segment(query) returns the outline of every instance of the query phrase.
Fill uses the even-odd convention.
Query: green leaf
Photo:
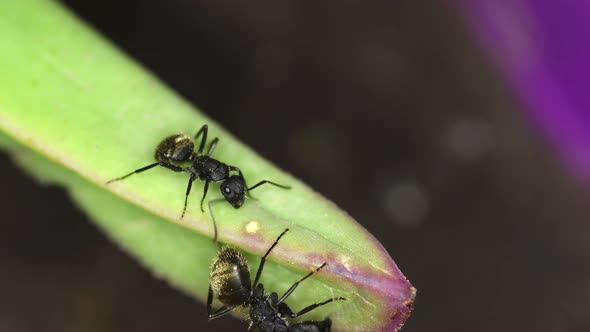
[[[286,301],[295,310],[330,297],[343,296],[348,300],[329,304],[303,316],[304,320],[331,317],[336,331],[377,331],[398,329],[410,314],[415,291],[380,244],[348,215],[295,178],[279,170],[233,137],[213,121],[200,113],[56,3],[43,0],[0,1],[0,39],[3,43],[0,64],[0,128],[3,132],[0,143],[22,167],[43,182],[64,186],[74,200],[108,236],[160,277],[187,293],[203,301],[206,296],[210,263],[218,249],[211,240],[212,226],[209,214],[200,212],[198,198],[192,197],[184,220],[180,217],[188,175],[157,168],[105,186],[106,181],[153,162],[154,149],[164,137],[177,133],[194,134],[204,123],[209,124],[210,136],[221,138],[213,157],[241,168],[251,184],[264,179],[292,185],[291,191],[268,186],[262,187],[238,210],[224,202],[214,206],[221,240],[244,251],[253,268],[279,233],[286,228],[292,229],[273,251],[262,277],[266,289],[282,293],[295,281],[324,262],[328,263],[327,267],[304,282]],[[221,197],[217,183],[210,187],[209,200]],[[201,183],[196,181],[194,191],[200,199]]]

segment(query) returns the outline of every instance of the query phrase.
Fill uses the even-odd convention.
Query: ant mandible
[[[213,262],[210,275],[210,282],[207,301],[207,313],[210,320],[223,316],[235,308],[241,306],[248,308],[248,318],[249,324],[248,331],[255,332],[272,332],[276,331],[287,332],[326,332],[330,330],[331,322],[329,318],[319,321],[304,321],[290,326],[290,320],[307,313],[319,307],[334,301],[346,300],[342,297],[331,298],[322,302],[312,304],[295,313],[290,308],[284,301],[290,296],[300,283],[326,266],[325,262],[296,282],[279,298],[276,292],[265,294],[264,286],[259,281],[267,257],[288,229],[286,229],[278,237],[261,259],[253,284],[251,283],[249,267],[247,262],[243,255],[235,249],[230,247],[223,248]],[[212,303],[215,294],[223,306],[212,312]]]
[[[244,202],[245,195],[255,188],[267,183],[285,189],[290,189],[290,186],[281,185],[271,181],[263,180],[248,188],[241,170],[235,166],[228,165],[210,157],[219,141],[217,137],[210,141],[207,154],[203,154],[207,139],[208,127],[205,123],[199,130],[193,138],[184,134],[178,134],[170,136],[161,141],[155,151],[156,162],[135,170],[123,176],[109,180],[106,184],[125,179],[131,175],[143,172],[158,166],[164,167],[175,172],[186,172],[191,174],[187,186],[181,220],[184,216],[193,181],[198,178],[205,181],[203,194],[200,204],[201,211],[204,212],[203,203],[207,194],[210,182],[221,182],[220,188],[224,200],[228,201],[234,208],[240,208]],[[217,225],[209,201],[209,208],[214,229],[214,241],[217,241]],[[195,152],[195,142],[201,137],[198,149]],[[230,176],[230,172],[236,172],[239,174]]]

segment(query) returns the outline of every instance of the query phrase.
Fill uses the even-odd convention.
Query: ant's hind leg
[[[122,180],[134,174],[137,174],[146,171],[155,167],[156,166],[162,166],[176,172],[182,172],[183,168],[172,165],[162,162],[158,162],[151,164],[133,171],[123,176],[116,178],[110,180],[106,182],[106,184],[110,184],[110,183]]]
[[[209,318],[211,315],[212,306],[213,296],[213,292],[211,286],[212,285],[209,285],[207,301],[207,313]]]
[[[201,154],[203,150],[206,143],[208,131],[208,125],[206,124],[204,125],[203,125],[195,135],[194,137],[195,141],[202,135],[202,139],[199,145],[199,147],[197,153],[197,154]]]
[[[211,312],[212,310],[213,292],[211,288],[211,286],[209,286],[207,301],[207,312],[209,320],[211,320],[217,318],[226,314],[233,309],[231,308],[233,307],[226,307],[224,306],[216,310],[215,312]]]
[[[213,139],[210,144],[209,147],[207,154],[207,156],[210,156],[213,152],[216,146],[219,141],[219,140],[217,137]]]

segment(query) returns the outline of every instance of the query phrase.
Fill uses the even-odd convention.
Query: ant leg
[[[271,184],[278,187],[285,189],[291,189],[291,187],[286,185],[282,185],[268,180],[263,180],[246,190],[248,191],[248,192],[264,184]]]
[[[177,172],[181,172],[185,171],[185,169],[181,167],[176,166],[169,164],[165,164],[167,163],[160,162],[159,165],[173,171]]]
[[[234,309],[231,307],[226,307],[224,306],[218,309],[215,312],[211,313],[212,309],[213,293],[211,287],[212,286],[209,286],[207,302],[207,312],[209,320],[211,320],[222,316],[226,314],[231,310]]]
[[[211,315],[212,305],[213,298],[213,294],[212,290],[211,285],[209,285],[207,301],[207,313],[209,317]]]
[[[162,162],[158,162],[151,164],[133,171],[121,177],[115,178],[110,180],[106,182],[106,184],[110,184],[110,183],[122,180],[134,174],[140,173],[146,171],[155,167],[156,166],[162,166],[176,172],[182,172],[183,168],[172,165]]]
[[[234,166],[228,165],[229,171],[236,171],[238,172],[240,177],[244,179],[244,183],[245,181],[245,179],[242,172],[238,167]]]
[[[267,251],[262,258],[259,264],[255,279],[253,284],[252,289],[255,289],[258,284],[266,259],[266,258],[270,253],[274,247],[278,244],[279,241],[282,237],[289,229],[287,228],[279,235],[275,241]]]
[[[327,265],[327,263],[325,262],[322,264],[313,271],[310,272],[302,278],[293,284],[278,301],[278,303],[280,303],[284,301],[288,296],[290,296],[293,291],[297,288],[300,283],[315,273],[319,271]]]
[[[206,180],[204,186],[204,190],[200,205],[200,208],[202,212],[204,212],[203,203],[208,191],[209,180]]]
[[[332,298],[320,303],[316,303],[308,306],[296,313],[293,313],[288,316],[291,318],[295,318],[307,313],[319,307],[334,301],[345,300],[347,300],[345,298],[341,297],[335,297],[337,298]]]
[[[208,130],[208,125],[206,124],[204,125],[203,125],[195,135],[194,138],[195,142],[198,138],[198,137],[202,135],[203,136],[198,149],[197,154],[201,154],[203,150],[206,143]]]
[[[196,173],[191,173],[191,175],[189,179],[186,191],[184,204],[183,209],[181,216],[181,218],[182,220],[184,216],[186,211],[187,206],[188,198],[190,194],[192,186],[192,184],[196,178]]]
[[[225,201],[225,199],[223,198],[217,198],[219,199],[209,200],[208,203],[208,207],[213,225],[214,232],[214,236],[213,241],[216,242],[217,242],[218,233],[217,230],[217,226],[216,222],[212,209],[212,204],[214,204],[218,202]]]
[[[218,318],[226,314],[234,308],[230,307],[225,307],[225,306],[220,308],[214,312],[208,315],[208,317],[210,320]]]
[[[213,152],[219,140],[217,137],[213,139],[210,144],[209,147],[207,154],[207,156],[210,156]]]

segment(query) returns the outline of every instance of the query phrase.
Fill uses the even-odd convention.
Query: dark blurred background
[[[297,176],[349,212],[382,242],[403,272],[419,290],[415,310],[402,331],[426,331],[590,331],[590,263],[588,190],[570,176],[540,135],[531,127],[495,69],[473,42],[458,13],[436,1],[255,1],[66,1],[62,2],[172,87],[268,159]],[[40,187],[1,155],[1,176],[5,189],[0,254],[0,331],[202,331],[218,329],[246,330],[244,324],[232,318],[206,323],[205,307],[155,279],[111,243],[75,208],[61,188]]]

